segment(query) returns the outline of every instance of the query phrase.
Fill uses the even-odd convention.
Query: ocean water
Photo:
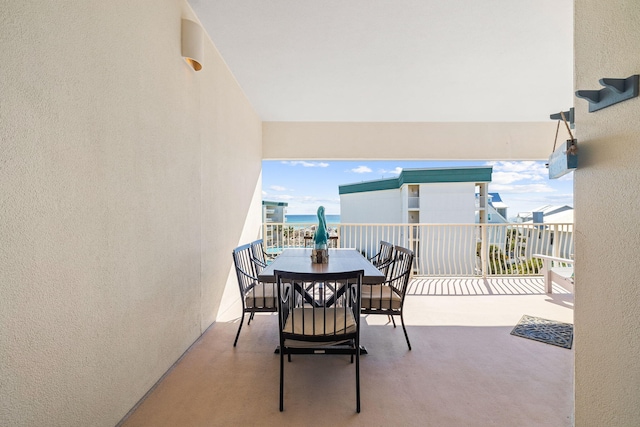
[[[317,215],[285,215],[286,223],[297,224],[295,223],[313,224],[317,224],[318,220]],[[326,220],[328,224],[333,224],[340,223],[340,215],[325,215]]]

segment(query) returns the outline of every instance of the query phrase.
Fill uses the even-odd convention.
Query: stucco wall
[[[640,336],[638,325],[640,317],[640,278],[638,274],[640,205],[640,98],[636,98],[590,114],[586,100],[576,99],[576,126],[579,149],[579,167],[575,173],[575,281],[575,422],[577,426],[640,426]],[[637,0],[606,2],[598,0],[575,0],[575,89],[601,89],[598,80],[604,77],[624,78],[640,72],[640,6]]]
[[[17,426],[114,426],[216,317],[231,270],[231,249],[241,241],[257,236],[260,214],[261,123],[211,43],[207,41],[203,71],[195,73],[180,56],[180,18],[192,14],[185,1],[92,2],[79,0],[60,2],[4,2],[0,12],[0,347],[0,425]]]
[[[418,123],[384,122],[263,122],[263,156],[265,160],[276,159],[386,159],[419,160],[423,159],[440,160],[539,160],[548,158],[550,145],[556,130],[556,124],[550,120],[546,122],[441,122]]]

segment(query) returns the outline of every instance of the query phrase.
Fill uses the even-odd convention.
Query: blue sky
[[[489,192],[499,192],[502,199],[508,206],[508,216],[513,217],[519,212],[529,211],[544,205],[565,205],[573,206],[573,173],[568,174],[559,179],[552,180],[548,179],[548,170],[545,166],[545,161],[446,162],[422,161],[263,161],[263,200],[288,202],[288,214],[315,214],[319,205],[324,206],[327,214],[340,214],[339,185],[347,184],[397,176],[402,168],[435,168],[465,166],[493,166],[492,181],[489,185]]]

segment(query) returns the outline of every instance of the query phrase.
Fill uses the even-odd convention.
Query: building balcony
[[[512,329],[524,314],[573,323],[573,295],[559,288],[545,295],[541,277],[441,278],[415,276],[411,283],[405,307],[405,319],[413,349],[408,351],[401,327],[394,328],[384,316],[363,316],[361,339],[369,354],[361,356],[362,413],[355,414],[355,384],[352,364],[347,356],[295,355],[285,369],[285,412],[278,412],[279,356],[273,352],[278,343],[277,315],[259,313],[249,326],[244,326],[236,349],[232,346],[240,315],[240,304],[219,318],[187,352],[123,423],[123,427],[142,426],[294,425],[513,426],[571,426],[573,415],[573,365],[574,351],[510,335]]]
[[[409,196],[408,199],[408,209],[419,209],[420,207],[420,199],[419,197],[415,197]]]
[[[414,247],[418,256],[405,304],[405,320],[413,349],[408,351],[401,327],[394,328],[385,316],[363,316],[361,341],[369,353],[361,357],[362,412],[355,415],[353,367],[346,356],[295,356],[285,370],[285,412],[278,412],[279,356],[273,353],[278,343],[277,315],[259,313],[249,326],[244,326],[236,349],[232,345],[241,315],[240,301],[222,314],[129,415],[122,426],[225,425],[418,425],[573,426],[574,349],[567,349],[511,335],[512,330],[524,314],[573,324],[573,294],[554,283],[552,293],[545,293],[544,277],[527,256],[535,252],[556,253],[572,249],[572,224],[537,225],[505,224],[330,224],[329,229],[339,237],[338,247],[357,247],[367,256],[375,251],[380,239]],[[270,252],[304,245],[305,225],[263,224],[264,236],[274,236],[280,247],[269,247]],[[459,254],[471,244],[475,267],[466,271],[464,259],[429,258],[425,253]],[[406,230],[417,230],[417,238],[402,239]],[[506,264],[505,252],[514,259]]]

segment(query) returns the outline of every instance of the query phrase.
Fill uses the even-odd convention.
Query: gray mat
[[[527,315],[523,315],[519,322],[512,331],[511,335],[517,336],[557,346],[564,348],[571,349],[573,338],[573,325],[568,323],[564,323]]]

